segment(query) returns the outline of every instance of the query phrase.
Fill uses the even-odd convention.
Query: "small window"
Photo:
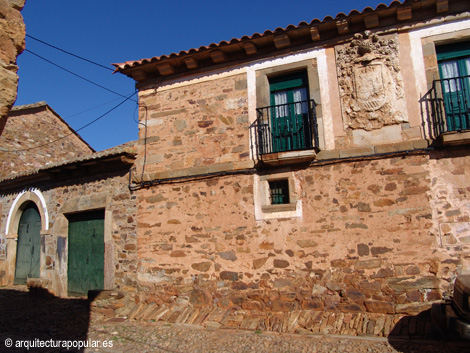
[[[287,179],[282,179],[284,180],[274,180],[268,181],[269,187],[270,196],[271,204],[274,205],[285,204],[289,204],[290,200],[289,195],[289,184]]]
[[[296,178],[294,172],[290,171],[273,174],[254,175],[254,190],[255,216],[257,220],[280,218],[301,217],[302,213],[302,203],[299,199],[300,188],[300,183]]]

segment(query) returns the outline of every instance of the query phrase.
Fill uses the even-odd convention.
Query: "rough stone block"
[[[366,310],[373,313],[394,314],[395,312],[395,308],[394,304],[390,302],[380,301],[370,300],[366,300],[365,303]]]
[[[381,267],[382,263],[382,260],[380,259],[371,259],[369,260],[358,260],[354,265],[355,269],[372,269]]]

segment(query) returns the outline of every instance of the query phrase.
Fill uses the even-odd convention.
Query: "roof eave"
[[[394,1],[388,6],[381,4],[374,9],[367,7],[361,12],[354,10],[347,15],[340,13],[334,18],[327,16],[322,21],[315,19],[308,24],[302,21],[298,26],[291,25],[271,31],[266,31],[262,34],[256,33],[249,37],[245,36],[239,39],[234,39],[207,46],[153,58],[114,64],[115,70],[134,79],[138,84],[153,79],[166,80],[172,78],[191,75],[208,69],[212,69],[222,66],[236,65],[241,62],[250,61],[264,57],[291,51],[307,46],[311,47],[328,45],[329,42],[345,40],[359,32],[398,25],[402,26],[414,22],[434,17],[470,10],[470,3],[466,0],[407,0],[402,3],[398,1]]]

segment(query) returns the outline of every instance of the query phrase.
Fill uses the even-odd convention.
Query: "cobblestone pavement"
[[[258,353],[267,352],[407,352],[470,352],[470,343],[463,341],[411,341],[399,338],[391,339],[369,335],[355,337],[342,335],[323,335],[310,333],[297,334],[265,332],[258,330],[249,330],[214,328],[219,326],[181,324],[158,321],[143,321],[106,317],[85,299],[61,299],[40,291],[33,294],[28,292],[25,287],[16,287],[10,288],[0,288],[0,352],[45,352],[49,353],[78,352],[88,353],[109,352],[123,353],[136,352],[178,353],[195,352],[254,352]],[[78,342],[87,342],[91,348],[77,349]],[[42,342],[51,342],[57,344],[40,348],[36,346]],[[37,347],[27,348],[24,342]],[[71,344],[70,349],[65,348],[64,343]]]
[[[433,353],[450,352],[470,352],[470,344],[463,342],[423,342],[412,342],[397,339],[391,343],[385,338],[323,335],[309,335],[264,333],[257,331],[229,330],[219,329],[213,330],[194,325],[157,323],[124,322],[117,324],[92,325],[89,332],[89,339],[96,340],[102,342],[111,340],[113,348],[89,349],[85,350],[86,353],[105,352],[131,352],[185,353],[234,352],[238,353],[251,352],[261,353],[308,352],[381,352],[429,352]]]

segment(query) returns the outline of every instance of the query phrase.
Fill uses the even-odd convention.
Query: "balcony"
[[[250,133],[252,144],[253,155],[259,160],[267,164],[287,164],[304,162],[315,158],[315,151],[318,147],[318,129],[315,111],[315,104],[314,100],[306,100],[297,102],[265,107],[257,109],[257,119],[250,127]]]
[[[434,139],[438,139],[445,144],[456,144],[470,142],[470,76],[462,76],[458,77],[438,80],[434,80],[432,87],[420,100],[423,117],[427,117],[427,119],[430,123],[431,134]]]

